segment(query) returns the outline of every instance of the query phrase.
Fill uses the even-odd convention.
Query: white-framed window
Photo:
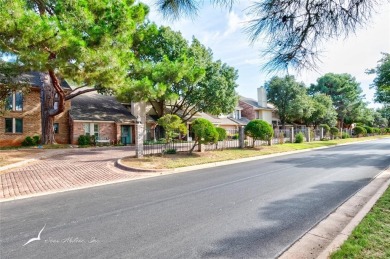
[[[22,92],[13,92],[8,95],[6,103],[6,110],[13,111],[22,111],[23,109],[23,96]]]
[[[88,136],[92,136],[93,135],[97,140],[99,137],[99,124],[93,123],[84,123],[83,128],[84,126],[84,134]]]
[[[23,119],[19,118],[5,118],[5,133],[23,133]]]
[[[236,119],[241,119],[241,110],[235,110],[233,114],[233,118]]]

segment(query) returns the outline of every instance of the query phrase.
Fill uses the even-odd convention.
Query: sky
[[[240,95],[256,99],[258,88],[275,75],[283,76],[284,74],[269,73],[260,69],[266,60],[261,57],[262,43],[251,44],[244,30],[248,18],[245,9],[253,3],[249,0],[237,2],[230,11],[226,8],[217,7],[206,3],[200,8],[197,17],[185,17],[175,21],[164,19],[154,6],[155,0],[142,1],[151,7],[148,19],[159,25],[170,26],[173,30],[178,31],[190,42],[194,35],[203,45],[212,49],[215,60],[219,59],[238,70],[239,75],[237,91]],[[346,39],[336,39],[327,43],[323,46],[317,71],[304,70],[297,74],[290,71],[290,74],[294,75],[298,81],[302,81],[308,86],[313,83],[321,76],[328,72],[337,73],[349,73],[360,83],[370,107],[374,108],[381,107],[373,101],[374,90],[369,87],[376,75],[366,75],[365,70],[376,67],[378,60],[382,57],[381,52],[390,53],[390,3],[384,0],[382,5],[378,6],[372,20],[364,28],[360,28]]]

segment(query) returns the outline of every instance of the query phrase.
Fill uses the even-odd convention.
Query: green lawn
[[[150,169],[169,169],[202,164],[223,161],[245,158],[264,155],[306,149],[321,147],[360,141],[377,139],[378,137],[353,138],[325,141],[307,142],[296,144],[298,143],[287,143],[279,145],[267,146],[263,146],[255,148],[237,149],[230,149],[211,151],[200,153],[197,152],[190,155],[186,152],[172,155],[156,156],[148,156],[141,159],[137,159],[133,157],[130,157],[123,159],[123,163],[128,166],[132,167]]]
[[[350,236],[340,249],[331,255],[331,259],[348,258],[354,259],[371,258],[390,258],[390,189],[389,187],[382,197],[378,201],[362,221],[354,230]]]

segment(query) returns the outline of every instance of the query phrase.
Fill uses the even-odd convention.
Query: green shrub
[[[342,139],[346,139],[351,137],[350,136],[349,134],[344,132],[343,134],[342,132]]]
[[[81,135],[80,135],[78,139],[78,143],[80,146],[84,146],[92,144],[91,143],[91,138],[89,136]]]
[[[192,124],[192,130],[195,135],[195,141],[193,146],[190,150],[189,153],[193,153],[192,152],[197,144],[217,143],[218,139],[218,133],[215,127],[211,122],[206,119],[202,118],[197,118]]]
[[[386,132],[389,133],[390,133],[390,128],[386,128]]]
[[[337,137],[337,136],[339,133],[339,129],[336,127],[331,127],[330,130],[330,134],[331,134],[333,138]]]
[[[34,137],[33,135],[33,140],[35,145],[36,145],[40,144],[40,136],[36,135]]]
[[[29,136],[28,135],[22,143],[22,146],[34,146],[34,139]]]
[[[245,126],[244,131],[246,135],[252,138],[253,138],[253,147],[254,145],[256,140],[260,140],[269,141],[269,144],[272,138],[274,133],[273,129],[271,125],[265,121],[257,119],[251,121]]]
[[[226,139],[227,137],[227,133],[225,129],[220,127],[216,127],[216,129],[218,133],[218,141],[222,141]]]
[[[364,130],[365,129],[367,134],[373,134],[374,133],[374,129],[373,128],[368,126],[364,126]]]
[[[359,137],[366,134],[367,133],[365,128],[361,126],[357,126],[353,129],[354,135],[357,135],[355,136]]]
[[[373,128],[375,134],[381,134],[381,129],[379,128]]]
[[[239,134],[237,133],[233,135],[232,138],[234,140],[240,139],[239,138]]]
[[[301,132],[299,132],[299,133],[295,135],[295,143],[303,143],[304,139],[304,134]]]
[[[169,148],[171,149],[167,149],[162,153],[167,154],[176,154],[177,152],[177,150],[173,148]]]
[[[321,124],[320,127],[322,127],[324,130],[324,135],[327,135],[330,131],[330,126],[326,124]]]

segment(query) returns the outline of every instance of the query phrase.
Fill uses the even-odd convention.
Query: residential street
[[[390,138],[378,140],[237,164],[126,182],[33,198],[0,203],[0,258],[192,258],[275,258],[296,240],[382,171],[390,165]],[[41,238],[26,244],[30,238]]]

